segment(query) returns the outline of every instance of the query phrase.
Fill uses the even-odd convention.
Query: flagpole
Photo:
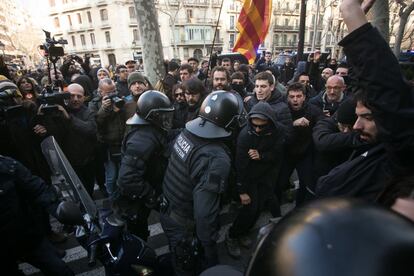
[[[215,46],[215,42],[217,30],[218,28],[219,22],[221,15],[223,5],[224,1],[225,0],[222,0],[218,17],[218,21],[217,19],[214,35],[213,37],[212,48],[211,46],[209,61],[207,70],[206,75],[207,79],[208,77],[208,75],[211,64],[212,54]]]

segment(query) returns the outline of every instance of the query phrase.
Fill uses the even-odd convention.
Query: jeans
[[[118,160],[114,160],[110,155],[108,151],[108,157],[104,164],[105,170],[105,184],[107,192],[111,200],[113,200],[117,198],[119,194],[119,190],[117,185],[117,181],[120,165],[120,161]]]

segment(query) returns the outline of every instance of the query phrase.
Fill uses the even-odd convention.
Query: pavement
[[[68,240],[64,243],[55,246],[66,251],[66,255],[63,259],[74,272],[78,276],[106,275],[103,267],[98,261],[96,267],[88,267],[87,251],[82,247],[78,243],[73,235],[68,235]],[[218,247],[219,259],[221,264],[230,265],[243,272],[249,261],[253,247],[248,250],[242,248],[242,255],[240,259],[236,260],[229,256],[226,249],[224,240],[226,232],[235,218],[237,209],[234,205],[225,205],[220,214],[220,223],[221,227],[219,232]],[[149,220],[149,224],[150,236],[148,240],[148,245],[159,255],[165,254],[169,252],[167,236],[166,237],[159,221],[159,217],[157,212],[153,211],[150,215]],[[271,216],[269,212],[263,212],[256,223],[251,232],[250,236],[255,242],[258,231],[261,227],[269,223]],[[27,263],[22,263],[18,266],[25,274],[34,276],[43,275],[38,269]],[[102,195],[95,186],[95,201],[98,207],[102,206],[106,203],[106,199],[102,197]],[[286,203],[281,206],[283,216],[294,207],[294,203]],[[53,230],[61,231],[63,227],[56,219],[51,218]]]

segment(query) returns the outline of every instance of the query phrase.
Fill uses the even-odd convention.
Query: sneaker
[[[58,232],[52,231],[47,235],[47,239],[51,242],[56,244],[58,243],[62,243],[66,241],[67,240],[67,236],[65,234]]]
[[[236,259],[239,259],[241,256],[241,250],[237,238],[230,238],[229,236],[229,232],[227,232],[225,242],[228,253],[230,256]]]
[[[250,236],[245,235],[247,236],[240,237],[239,240],[240,245],[247,249],[249,249],[252,245],[253,242],[252,241],[249,237]]]

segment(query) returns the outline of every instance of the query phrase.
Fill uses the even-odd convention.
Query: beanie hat
[[[99,72],[104,71],[105,71],[109,78],[110,76],[110,75],[109,71],[105,68],[99,68],[97,71],[97,78],[99,74]]]
[[[128,88],[130,88],[130,87],[133,83],[138,82],[145,84],[147,83],[144,76],[138,72],[134,72],[129,74],[127,82],[128,82]]]
[[[4,76],[2,75],[0,75],[0,92],[4,92],[7,90],[15,91],[15,97],[19,97],[21,98],[22,96],[17,86],[11,81]]]
[[[342,102],[338,108],[337,113],[337,121],[340,123],[345,124],[352,125],[356,122],[357,117],[355,113],[356,104],[353,100],[349,99],[347,99]]]

